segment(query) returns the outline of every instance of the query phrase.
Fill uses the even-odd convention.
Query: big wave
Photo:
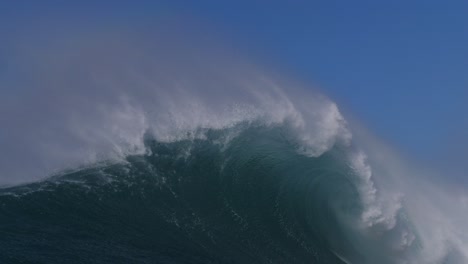
[[[54,52],[58,57],[34,58],[33,71],[46,68],[46,72],[27,81],[26,85],[33,86],[29,94],[19,93],[10,97],[14,104],[4,102],[0,111],[4,126],[10,128],[10,133],[0,133],[4,154],[1,158],[3,187],[0,191],[0,259],[4,262],[83,263],[121,262],[164,263],[466,263],[467,256],[463,222],[465,214],[456,212],[453,196],[413,175],[376,143],[356,137],[335,103],[320,94],[295,83],[274,78],[253,66],[223,55],[193,56],[193,50],[175,49],[161,39],[132,42],[109,47],[109,38],[90,40],[79,46],[73,45]]]

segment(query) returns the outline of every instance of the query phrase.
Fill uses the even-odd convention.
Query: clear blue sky
[[[0,33],[6,37],[8,32],[52,15],[56,17],[74,15],[82,18],[107,19],[124,21],[134,19],[157,19],[162,16],[172,16],[176,19],[187,15],[205,25],[258,59],[267,61],[314,83],[365,123],[374,132],[409,154],[429,159],[438,158],[431,153],[445,152],[447,148],[458,147],[453,143],[463,141],[462,146],[467,147],[468,111],[468,1],[403,0],[389,1],[338,1],[330,0],[308,1],[167,1],[109,1],[105,4],[76,3],[72,6],[55,1],[13,1],[0,3]],[[7,68],[0,60],[0,70]],[[0,49],[0,58],[5,50]]]

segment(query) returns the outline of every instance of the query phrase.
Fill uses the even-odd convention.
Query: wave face
[[[345,263],[335,254],[339,250],[348,255],[359,254],[344,234],[337,214],[351,217],[358,216],[362,210],[353,172],[345,161],[343,151],[337,146],[319,157],[310,157],[300,154],[298,145],[285,126],[268,126],[251,124],[241,124],[231,129],[205,131],[206,138],[176,141],[167,144],[147,136],[145,143],[149,151],[145,154],[128,156],[125,163],[101,164],[64,173],[38,183],[3,189],[0,194],[0,229],[2,233],[0,241],[2,263],[28,261],[51,263],[145,262],[174,263]]]

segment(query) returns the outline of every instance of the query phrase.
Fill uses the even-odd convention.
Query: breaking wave
[[[89,43],[78,49],[54,51],[54,59],[39,57],[32,65],[34,72],[46,68],[46,73],[31,77],[26,85],[34,88],[27,94],[19,94],[16,103],[0,103],[2,123],[10,132],[0,132],[2,146],[0,204],[0,262],[5,263],[334,263],[380,264],[403,263],[466,263],[466,237],[463,226],[464,215],[453,204],[453,196],[404,170],[375,144],[356,139],[336,105],[324,96],[290,83],[274,79],[248,64],[225,64],[231,60],[221,56],[195,58],[179,52],[167,54],[168,43],[156,41],[159,52],[131,43],[114,48],[103,44],[108,40]]]

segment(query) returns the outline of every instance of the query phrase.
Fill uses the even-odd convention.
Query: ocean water
[[[210,129],[203,131],[204,137],[161,142],[148,135],[144,136],[147,153],[128,156],[121,162],[102,162],[62,172],[39,182],[0,189],[0,263],[409,263],[404,259],[416,256],[421,247],[417,239],[398,249],[388,249],[387,241],[403,242],[397,238],[403,230],[411,230],[403,210],[399,210],[391,227],[381,220],[382,215],[375,214],[368,217],[372,224],[362,226],[363,216],[366,212],[366,197],[361,194],[363,181],[359,173],[349,160],[349,147],[336,145],[316,158],[304,154],[288,125],[272,126],[253,122],[240,124],[228,129]]]

